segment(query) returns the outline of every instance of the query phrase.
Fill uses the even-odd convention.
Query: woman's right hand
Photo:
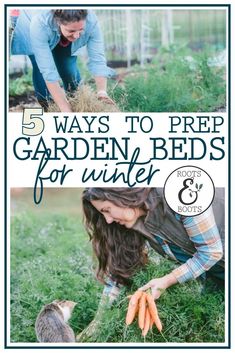
[[[85,329],[76,336],[76,341],[79,342],[96,342],[96,339],[98,335],[100,324],[102,321],[102,316],[106,314],[108,308],[110,308],[110,298],[106,295],[103,294],[101,297],[98,308],[93,320],[90,323]]]
[[[76,342],[88,342],[92,340],[92,342],[95,342],[96,338],[96,334],[98,329],[98,321],[97,319],[93,319],[87,327],[80,333],[76,336]]]
[[[60,86],[59,82],[47,82],[46,80],[46,84],[49,91],[54,101],[59,108],[61,112],[67,112],[65,113],[72,112],[72,111],[71,107],[66,97],[65,91]]]

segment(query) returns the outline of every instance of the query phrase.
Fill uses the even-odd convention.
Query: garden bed
[[[12,193],[11,246],[11,342],[36,342],[34,326],[36,318],[43,305],[57,299],[65,299],[74,301],[78,303],[73,313],[70,323],[76,334],[80,333],[94,318],[99,302],[103,287],[95,278],[92,256],[91,244],[82,224],[81,201],[81,189],[46,189],[43,202],[39,207],[33,203],[32,197],[33,189],[22,189]],[[123,288],[117,301],[99,317],[99,329],[96,334],[89,338],[89,342],[106,342],[125,343],[129,342],[174,343],[224,342],[225,323],[224,290],[211,280],[204,282],[197,280],[172,287],[163,293],[157,303],[159,313],[163,326],[162,335],[154,327],[144,339],[136,322],[127,327],[124,322],[128,304],[127,295],[133,292],[153,278],[158,277],[170,272],[176,265],[170,261],[158,256],[155,252],[150,251],[150,260],[147,266],[134,277],[132,285],[128,288]]]
[[[34,92],[28,92],[30,93],[26,93],[19,95],[17,95],[9,97],[9,111],[14,112],[19,112],[23,110],[23,109],[27,107],[27,108],[34,107],[38,107],[39,105],[35,97],[34,96]]]
[[[108,90],[110,95],[117,103],[121,111],[126,112],[207,112],[226,111],[226,68],[222,64],[217,65],[211,53],[203,52],[194,52],[187,50],[177,50],[173,48],[167,51],[163,50],[158,53],[151,62],[142,67],[139,65],[132,66],[131,69],[117,69],[118,75],[116,80],[110,80]],[[30,72],[26,77],[18,78],[13,82],[10,82],[10,111],[20,111],[24,107],[28,105],[35,104],[35,100],[32,96],[32,86]],[[92,80],[86,78],[87,83],[93,85]],[[86,77],[85,73],[81,76]]]

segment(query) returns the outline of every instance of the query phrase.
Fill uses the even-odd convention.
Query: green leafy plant
[[[96,314],[104,286],[96,280],[94,272],[94,262],[92,254],[91,244],[82,224],[81,197],[81,189],[76,190],[67,188],[59,189],[45,189],[44,199],[39,206],[34,204],[32,198],[32,189],[23,189],[20,194],[10,201],[13,208],[11,223],[11,236],[10,240],[11,260],[10,274],[11,342],[37,342],[34,327],[37,315],[44,305],[56,299],[65,299],[74,301],[78,303],[74,310],[70,323],[76,335],[82,332],[92,321]],[[112,306],[108,305],[98,316],[98,329],[84,342],[114,342],[118,343],[135,342],[173,342],[177,343],[192,342],[224,342],[225,318],[224,290],[210,279],[205,282],[200,279],[171,287],[163,293],[157,302],[157,306],[163,326],[162,334],[154,327],[144,339],[136,322],[127,327],[125,321],[128,304],[128,295],[132,294],[140,287],[155,277],[160,277],[170,272],[177,264],[160,256],[150,248],[148,264],[134,276],[132,282],[129,287],[123,287],[119,296]]]
[[[15,79],[10,79],[9,82],[9,95],[12,96],[17,96],[25,94],[28,94],[33,91],[32,76],[32,70],[28,70],[28,72],[27,73],[22,75],[22,76]]]
[[[113,90],[113,98],[118,102],[120,107],[124,111],[157,112],[188,112],[215,111],[221,108],[225,108],[226,95],[225,78],[224,80],[225,73],[224,68],[216,68],[208,66],[208,60],[211,54],[210,52],[195,53],[184,50],[171,49],[168,51],[164,50],[160,51],[151,64],[148,64],[143,68],[136,66],[132,73],[126,77],[123,84]]]

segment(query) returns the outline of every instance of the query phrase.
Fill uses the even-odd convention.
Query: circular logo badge
[[[198,215],[204,212],[211,204],[214,198],[215,191],[213,182],[210,176],[205,171],[198,167],[192,166],[183,166],[173,171],[168,177],[165,183],[164,188],[164,193],[165,199],[168,205],[172,210],[181,215],[186,216],[193,216]]]

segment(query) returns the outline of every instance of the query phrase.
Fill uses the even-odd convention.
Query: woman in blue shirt
[[[71,112],[71,108],[66,98],[65,91],[72,92],[77,88],[81,79],[77,64],[77,53],[80,48],[87,46],[88,55],[89,59],[88,64],[88,69],[94,77],[96,82],[98,98],[112,104],[113,102],[108,96],[106,92],[107,84],[107,78],[115,75],[114,71],[107,67],[104,52],[103,40],[96,16],[93,12],[85,10],[21,10],[15,26],[12,40],[11,51],[11,55],[28,55],[31,61],[33,69],[33,82],[36,96],[40,104],[47,110],[49,99],[53,99],[62,112]],[[64,89],[59,85],[62,78]]]

